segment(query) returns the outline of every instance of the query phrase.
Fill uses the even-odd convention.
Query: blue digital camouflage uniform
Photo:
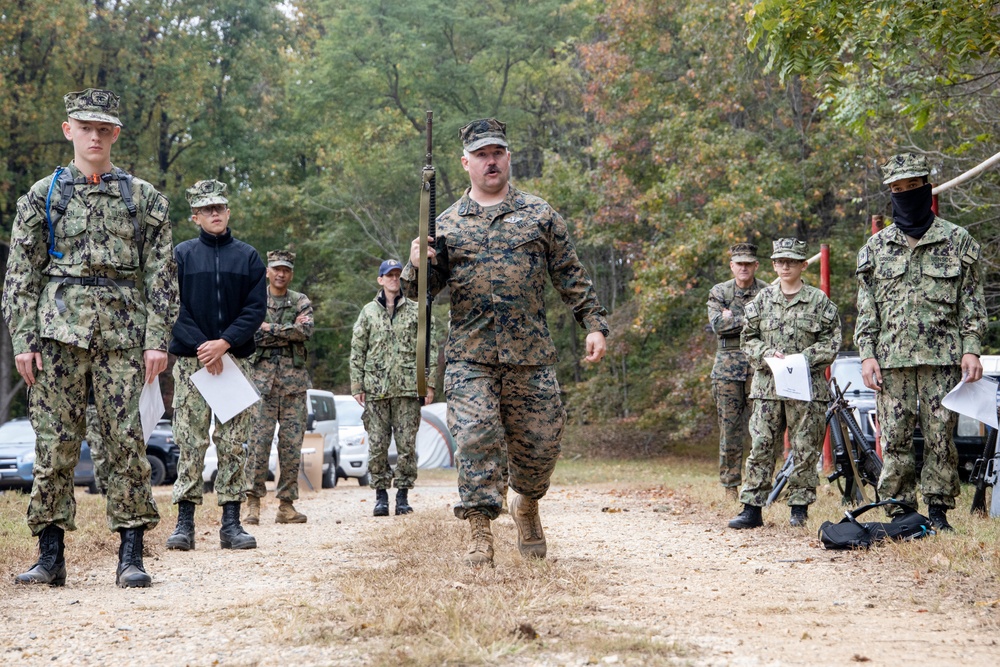
[[[741,504],[763,507],[772,488],[775,463],[783,445],[783,436],[787,427],[794,468],[788,481],[788,506],[809,505],[816,501],[815,489],[818,483],[817,465],[825,429],[825,410],[831,394],[825,378],[825,369],[833,360],[840,347],[842,334],[838,308],[822,291],[805,284],[792,298],[786,298],[779,285],[769,285],[745,308],[746,324],[742,333],[742,348],[755,371],[750,396],[755,401],[750,423],[752,444],[740,497]],[[803,401],[777,397],[774,378],[764,358],[773,356],[776,351],[788,355],[802,353],[809,363],[813,400]],[[805,244],[800,241],[803,256]]]
[[[752,406],[749,399],[752,372],[740,345],[740,334],[745,323],[744,308],[767,283],[755,278],[753,283],[745,289],[739,287],[734,279],[715,285],[710,292],[707,306],[709,323],[718,338],[716,356],[711,375],[713,392],[718,414],[720,435],[719,454],[719,471],[721,484],[725,487],[738,487],[741,482],[741,471],[744,455],[750,439],[748,424]],[[723,310],[732,311],[729,317],[723,316]],[[737,244],[742,247],[752,244]],[[735,254],[734,258],[743,257]]]
[[[44,368],[36,373],[37,382],[28,392],[29,414],[37,437],[33,487],[26,517],[33,534],[37,535],[50,523],[69,531],[76,529],[73,475],[86,429],[85,413],[89,388],[92,384],[106,462],[108,525],[114,532],[122,528],[154,528],[160,519],[149,485],[150,469],[145,453],[138,404],[145,372],[144,349],[166,351],[172,323],[179,307],[167,199],[148,183],[134,177],[130,181],[139,229],[138,235],[122,194],[122,182],[112,173],[94,183],[84,183],[84,176],[72,162],[66,169],[76,184],[65,212],[54,224],[53,253],[49,253],[50,232],[46,219],[46,201],[53,175],[39,181],[18,201],[3,295],[3,314],[11,333],[14,353],[40,352]]]
[[[417,303],[401,295],[397,298],[391,317],[386,307],[384,291],[380,290],[375,299],[364,306],[353,328],[350,360],[351,394],[365,393],[363,420],[369,437],[369,471],[372,489],[381,490],[395,485],[399,490],[412,488],[417,477],[416,435],[421,423],[421,405],[417,392],[416,355],[418,310]],[[432,336],[430,355],[431,362],[427,369],[428,386],[433,388],[437,374],[437,353]],[[388,452],[394,434],[398,456],[395,472],[389,467]]]
[[[862,359],[876,358],[882,371],[883,386],[876,396],[877,417],[881,428],[884,466],[878,489],[881,498],[895,498],[917,507],[917,483],[912,439],[917,417],[917,401],[924,442],[924,462],[918,486],[926,504],[954,508],[960,488],[953,434],[957,416],[940,405],[943,397],[961,380],[961,359],[964,354],[979,355],[987,318],[979,266],[980,246],[966,230],[937,217],[912,249],[897,225],[891,225],[871,237],[858,253],[858,317],[854,339]]]
[[[590,278],[577,256],[564,220],[546,201],[511,186],[502,203],[488,211],[466,193],[436,219],[438,261],[427,277],[432,294],[450,287],[450,328],[446,351],[445,389],[449,427],[458,443],[459,490],[461,501],[454,511],[460,519],[473,509],[493,520],[499,514],[502,502],[503,469],[509,466],[511,489],[533,500],[544,496],[558,456],[565,417],[554,366],[558,356],[547,327],[544,288],[549,279],[582,327],[589,332],[607,331],[606,311],[599,303]],[[417,269],[408,263],[402,273],[402,288],[407,297],[416,297]]]
[[[312,304],[305,294],[290,289],[283,297],[276,297],[268,290],[267,311],[264,322],[269,324],[269,332],[258,328],[255,338],[257,349],[254,358],[254,378],[262,398],[253,432],[252,443],[247,462],[247,474],[250,487],[248,494],[258,497],[265,497],[269,457],[276,423],[280,424],[277,448],[280,474],[276,489],[276,498],[295,501],[298,497],[298,477],[301,460],[301,453],[307,418],[306,393],[312,386],[307,366],[308,355],[305,343],[311,336],[314,328]],[[296,324],[296,317],[306,315],[309,320]]]

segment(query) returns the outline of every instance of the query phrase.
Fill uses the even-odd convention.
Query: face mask
[[[933,222],[934,215],[931,209],[932,199],[932,185],[928,183],[921,187],[903,192],[891,194],[893,213],[893,223],[902,231],[909,236],[919,239],[929,228]]]

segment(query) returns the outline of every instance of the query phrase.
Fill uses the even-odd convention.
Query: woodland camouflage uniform
[[[549,333],[545,311],[545,284],[550,281],[587,332],[607,331],[606,311],[599,303],[591,280],[577,256],[564,220],[547,202],[510,186],[505,198],[497,207],[484,208],[466,193],[437,218],[436,237],[437,261],[427,276],[432,294],[450,287],[450,330],[446,350],[445,392],[448,404],[448,424],[458,443],[459,491],[461,500],[454,512],[462,519],[470,509],[494,520],[502,508],[503,470],[509,468],[511,488],[520,495],[537,500],[545,495],[559,452],[565,416],[554,366],[558,355]],[[409,263],[402,272],[402,289],[407,296],[416,297],[417,270]]]
[[[821,290],[805,284],[790,300],[783,294],[779,285],[768,285],[745,309],[746,323],[742,335],[742,348],[755,371],[750,396],[754,403],[750,424],[752,448],[746,463],[746,473],[739,501],[745,505],[763,507],[771,490],[776,457],[781,453],[784,433],[787,427],[793,461],[793,469],[787,485],[789,506],[807,506],[815,502],[818,480],[817,465],[824,434],[826,405],[830,399],[830,391],[825,378],[825,369],[834,359],[841,345],[841,325],[837,306]],[[776,350],[788,355],[802,353],[809,364],[813,401],[803,401],[777,397],[774,378],[764,358],[773,356]],[[779,239],[774,242],[775,258],[806,259],[806,243],[795,239]]]
[[[51,254],[45,202],[54,176],[36,182],[18,202],[3,294],[3,314],[11,333],[14,354],[40,352],[43,368],[35,371],[37,382],[28,391],[29,415],[37,437],[33,487],[26,518],[34,536],[50,524],[65,530],[76,530],[73,473],[86,430],[85,412],[90,385],[93,389],[106,459],[108,525],[112,530],[155,527],[160,519],[149,485],[150,467],[145,455],[138,401],[145,375],[144,350],[166,351],[178,299],[167,200],[152,185],[138,178],[130,179],[139,235],[122,196],[121,181],[111,178],[75,185],[64,215],[55,222]],[[117,123],[118,97],[111,92],[92,89],[66,96],[68,114],[73,118]],[[66,169],[74,180],[84,176],[72,162]],[[58,203],[61,194],[56,186],[51,197]]]
[[[714,398],[716,402],[720,430],[719,461],[720,482],[725,487],[738,487],[741,482],[741,470],[749,439],[748,425],[751,408],[749,397],[752,374],[745,355],[740,347],[740,334],[745,323],[744,308],[767,283],[754,277],[752,284],[745,289],[739,287],[734,279],[715,285],[710,292],[707,305],[709,323],[717,338],[717,350],[711,375]],[[756,246],[749,243],[739,243],[730,248],[731,262],[756,262]],[[722,310],[731,310],[731,316],[724,317]]]
[[[987,318],[980,272],[980,246],[968,231],[937,216],[911,249],[906,235],[894,224],[873,235],[859,251],[857,265],[858,289],[858,316],[854,339],[862,359],[876,358],[882,372],[883,386],[877,394],[877,416],[881,429],[884,466],[878,489],[881,498],[894,498],[917,507],[917,484],[912,439],[917,417],[917,401],[924,444],[920,489],[926,504],[952,509],[960,492],[957,451],[952,437],[958,416],[941,405],[941,399],[961,380],[961,358],[965,354],[979,355]],[[883,167],[886,183],[929,174],[925,159],[908,153],[892,157]]]
[[[365,394],[363,419],[369,438],[369,470],[372,488],[384,491],[394,484],[399,490],[412,488],[417,476],[416,436],[421,422],[421,407],[417,392],[416,355],[418,309],[416,302],[399,294],[391,318],[386,307],[384,290],[380,290],[375,299],[364,306],[353,328],[350,362],[351,395]],[[428,386],[433,389],[437,372],[437,354],[435,340],[431,336],[430,365],[427,369]],[[395,473],[389,468],[388,453],[394,433],[398,456]],[[397,271],[402,266],[395,262]],[[429,326],[433,332],[433,319]]]
[[[307,391],[312,386],[307,366],[308,355],[305,343],[311,337],[314,328],[312,303],[305,294],[289,289],[283,297],[275,297],[268,289],[266,323],[270,324],[269,332],[258,329],[255,335],[257,349],[254,359],[254,378],[262,398],[247,463],[249,494],[260,498],[266,495],[265,483],[268,470],[268,462],[276,422],[280,425],[277,445],[280,474],[276,489],[276,498],[295,501],[298,497],[298,477],[301,459],[301,452],[307,417]],[[269,266],[289,266],[294,260],[294,253],[287,251],[273,251],[267,254]],[[295,323],[299,315],[307,315],[308,321]]]

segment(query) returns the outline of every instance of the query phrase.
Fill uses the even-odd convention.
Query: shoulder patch
[[[981,247],[979,243],[971,238],[969,243],[962,258],[962,262],[967,265],[970,265],[979,260],[981,252]]]
[[[857,268],[856,272],[859,273],[869,270],[874,267],[873,266],[870,249],[866,243],[858,252],[857,261]]]
[[[27,195],[26,195],[19,198],[17,202],[17,214],[22,224],[28,225],[35,221],[35,218],[41,218],[41,216],[31,204]]]
[[[157,192],[156,197],[152,204],[150,206],[148,212],[149,217],[153,219],[157,224],[161,224],[166,220],[168,211],[168,202],[165,196]]]
[[[838,306],[833,302],[828,300],[828,302],[823,311],[822,318],[825,323],[830,323],[836,320],[838,316]]]
[[[760,314],[755,300],[748,303],[744,306],[744,311],[745,317],[749,320],[755,320],[759,318]]]

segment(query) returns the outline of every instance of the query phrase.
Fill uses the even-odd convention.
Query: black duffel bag
[[[887,539],[898,540],[911,540],[921,538],[934,532],[929,519],[910,506],[897,500],[891,499],[865,505],[853,510],[845,510],[845,518],[838,523],[824,522],[819,529],[819,537],[825,549],[844,549],[867,548],[873,544]],[[857,517],[871,509],[890,505],[894,505],[907,509],[906,513],[896,516],[889,522],[858,522]]]

